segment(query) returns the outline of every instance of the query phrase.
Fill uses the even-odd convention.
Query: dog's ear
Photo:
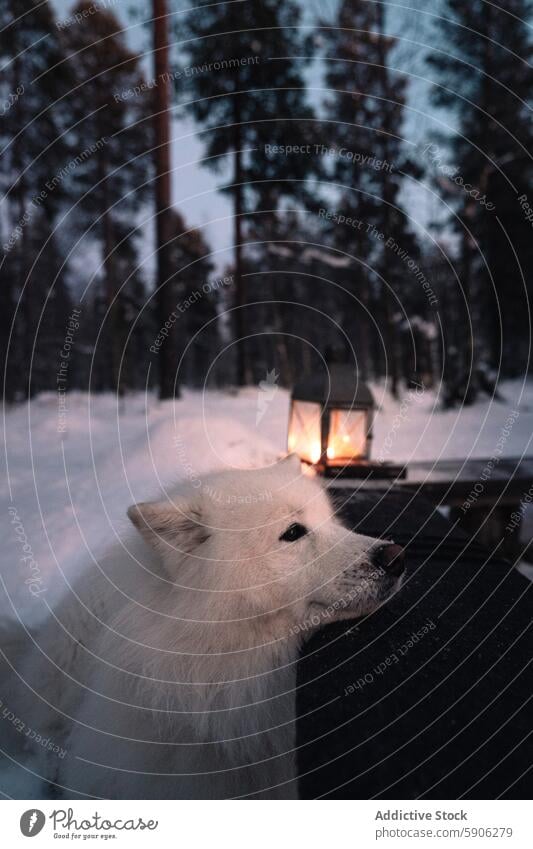
[[[170,554],[173,550],[177,553],[190,553],[205,541],[209,535],[208,531],[202,522],[200,506],[190,504],[186,499],[173,502],[169,501],[161,502],[146,502],[133,505],[128,508],[127,515],[146,541],[161,554]]]
[[[279,461],[279,464],[285,466],[289,469],[295,473],[301,473],[301,461],[298,455],[294,452],[288,454]]]

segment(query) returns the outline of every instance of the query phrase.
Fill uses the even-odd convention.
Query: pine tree
[[[72,310],[72,298],[67,284],[65,260],[60,249],[57,233],[53,231],[53,223],[48,218],[43,209],[36,214],[29,232],[28,246],[31,254],[35,259],[29,274],[28,283],[32,290],[39,293],[39,298],[35,300],[35,319],[34,332],[30,333],[31,343],[29,354],[31,369],[31,395],[44,391],[57,391],[59,385],[71,387],[71,381],[74,376],[75,342],[69,350],[67,384],[59,384],[57,379],[60,360],[60,353],[63,349],[68,330],[69,317]]]
[[[533,295],[533,242],[530,222],[521,206],[521,201],[532,203],[533,165],[530,153],[532,147],[531,92],[533,87],[532,46],[528,24],[532,5],[526,0],[510,0],[503,7],[480,0],[464,3],[459,0],[446,0],[443,15],[437,24],[438,47],[427,59],[440,85],[434,89],[434,103],[454,112],[458,123],[458,133],[446,140],[449,162],[445,162],[437,144],[430,150],[441,186],[458,217],[451,220],[461,238],[461,282],[467,306],[462,317],[464,340],[461,369],[470,371],[472,358],[478,368],[488,358],[491,366],[508,374],[522,373],[529,358],[529,300]],[[472,349],[468,344],[471,319],[474,323]]]
[[[45,182],[56,174],[64,163],[67,150],[67,141],[63,133],[67,122],[69,112],[62,99],[69,89],[71,79],[60,34],[49,3],[38,0],[5,0],[0,9],[0,61],[3,65],[0,80],[0,101],[2,112],[0,127],[2,186],[7,195],[9,203],[20,221],[31,199],[46,189]],[[49,215],[56,211],[62,198],[61,187],[42,198],[40,205]]]
[[[209,256],[210,251],[206,241],[200,230],[188,227],[182,215],[174,211],[171,224],[172,239],[170,245],[170,257],[172,268],[171,282],[175,296],[175,306],[177,319],[174,330],[177,337],[177,348],[181,361],[180,378],[189,385],[203,387],[213,361],[218,351],[218,326],[216,306],[217,295],[216,290],[211,291],[210,280],[213,269],[213,264]]]
[[[409,257],[416,258],[419,251],[400,202],[400,194],[406,171],[413,170],[404,153],[401,131],[406,94],[406,78],[390,69],[391,57],[396,45],[395,39],[386,33],[383,5],[360,0],[342,0],[332,27],[322,20],[318,33],[323,44],[326,63],[326,81],[329,91],[327,103],[327,132],[333,138],[336,151],[329,176],[338,189],[340,211],[361,224],[348,227],[331,226],[329,235],[335,245],[352,254],[359,264],[356,272],[344,277],[343,283],[360,301],[358,310],[352,309],[345,319],[351,338],[359,340],[359,363],[365,376],[371,359],[377,365],[375,356],[371,356],[371,335],[375,319],[384,330],[392,392],[397,395],[402,362],[397,329],[397,314],[406,286],[417,284],[407,280],[405,265],[388,244],[398,245]],[[376,305],[379,311],[369,320]]]
[[[230,155],[233,161],[231,183],[225,188],[233,197],[235,301],[235,338],[241,340],[246,334],[244,307],[245,302],[243,245],[247,237],[249,215],[255,210],[276,210],[282,197],[299,195],[312,164],[311,157],[303,155],[285,156],[265,147],[287,144],[300,145],[314,141],[311,109],[305,103],[302,62],[293,57],[301,57],[304,51],[302,36],[298,26],[301,20],[301,8],[295,0],[248,0],[248,2],[203,3],[188,15],[184,31],[178,31],[178,37],[187,39],[184,44],[189,64],[185,78],[185,91],[190,110],[205,132],[207,150],[205,162],[211,168],[223,168],[226,155]],[[242,342],[237,345],[237,384],[243,385],[251,376]]]
[[[34,223],[42,214],[52,223],[65,197],[65,186],[60,178],[61,170],[68,161],[68,143],[64,132],[69,123],[69,108],[64,97],[70,86],[70,77],[61,38],[49,3],[38,0],[5,0],[0,7],[0,63],[2,67],[0,78],[0,182],[3,192],[3,266],[10,271],[4,274],[3,298],[17,324],[13,332],[9,358],[11,394],[30,394],[34,391],[29,370],[37,323],[47,290],[46,282],[30,272],[42,245],[31,236]]]
[[[323,369],[328,349],[347,343],[344,320],[354,301],[338,282],[340,276],[337,270],[323,260],[339,260],[340,253],[323,249],[322,220],[309,212],[281,210],[274,218],[270,238],[265,242],[251,227],[250,254],[250,268],[247,277],[250,300],[257,302],[249,325],[251,357],[254,381],[266,380],[268,374],[274,372],[280,385],[290,387],[302,375],[310,375]]]
[[[112,12],[102,7],[94,11],[94,3],[84,0],[72,12],[79,15],[79,22],[68,27],[64,35],[76,76],[77,98],[71,97],[76,126],[70,137],[79,161],[72,175],[72,191],[84,199],[76,208],[80,226],[87,226],[91,235],[97,239],[101,252],[106,302],[108,310],[104,337],[109,368],[109,388],[124,390],[124,383],[119,381],[119,368],[124,336],[122,296],[118,265],[120,261],[120,243],[134,228],[135,216],[149,192],[150,162],[147,153],[151,147],[150,96],[139,66],[139,57],[127,47],[118,19]]]
[[[117,387],[119,395],[123,395],[127,389],[146,391],[150,359],[149,349],[157,332],[155,311],[147,293],[147,288],[140,269],[139,254],[139,232],[132,233],[129,223],[117,222],[116,227],[117,244],[114,253],[114,272],[119,294],[116,300],[116,312],[114,328],[116,350],[121,352],[117,370]],[[103,302],[105,303],[105,289],[102,285]]]
[[[156,83],[154,91],[154,113],[153,117],[155,180],[157,288],[156,298],[159,326],[164,327],[174,307],[174,292],[170,280],[172,272],[171,247],[173,210],[172,204],[171,155],[170,141],[171,133],[170,107],[171,103],[171,82],[169,62],[169,21],[167,0],[152,0],[152,33],[154,76]],[[164,341],[159,351],[158,358],[159,386],[161,399],[180,396],[176,372],[178,353],[175,344],[175,333],[171,333]]]
[[[28,383],[21,380],[21,372],[24,361],[21,352],[23,348],[23,324],[20,318],[16,322],[16,312],[20,291],[17,282],[23,278],[18,267],[17,256],[15,251],[3,256],[0,262],[0,366],[3,383],[3,397],[6,402],[11,403],[22,397]]]

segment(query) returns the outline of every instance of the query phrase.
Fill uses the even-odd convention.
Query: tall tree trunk
[[[157,292],[156,301],[159,327],[163,327],[171,314],[175,306],[173,294],[171,249],[172,227],[171,192],[170,135],[170,85],[168,35],[168,13],[166,0],[152,0],[154,64],[156,84],[154,88],[156,113],[154,119],[155,147],[155,168],[156,172],[155,187],[156,214],[157,266]],[[179,389],[176,373],[178,359],[177,350],[176,328],[172,326],[158,353],[159,373],[159,395],[161,399],[179,397]]]
[[[472,367],[474,354],[474,336],[473,317],[470,311],[470,305],[472,301],[472,275],[473,255],[471,238],[465,227],[471,229],[475,212],[472,201],[464,203],[463,211],[464,225],[461,235],[460,249],[462,284],[464,303],[464,307],[469,311],[463,322],[463,333],[458,341],[461,360],[461,368],[464,374],[468,373]],[[468,319],[473,323],[470,327]]]
[[[118,290],[115,269],[115,240],[112,216],[109,210],[110,204],[107,188],[106,177],[103,176],[104,200],[101,220],[103,231],[103,245],[104,257],[103,262],[104,274],[105,296],[108,311],[109,339],[108,349],[110,358],[111,388],[114,393],[122,394],[119,384],[119,366],[122,352],[118,327]]]
[[[349,316],[346,316],[344,327],[349,328],[348,333],[352,340],[355,350],[357,361],[356,365],[359,378],[364,381],[369,381],[370,340],[369,327],[370,297],[370,283],[366,269],[361,264],[352,274],[351,279],[346,281],[346,289],[354,296],[354,300],[349,301]],[[355,256],[364,257],[363,238],[360,231],[355,231]],[[353,355],[352,351],[348,349],[348,356],[350,360]]]
[[[382,89],[381,93],[384,100],[383,111],[383,161],[390,161],[389,146],[389,137],[395,133],[396,128],[391,126],[389,106],[392,96],[390,91],[385,41],[387,37],[385,33],[383,5],[379,2],[376,6],[376,15],[379,44],[379,50],[381,69]],[[399,361],[398,340],[394,315],[395,311],[395,298],[390,286],[386,286],[385,292],[386,314],[386,342],[389,372],[391,380],[391,393],[394,398],[398,398],[399,392]],[[394,235],[392,232],[394,189],[391,178],[383,168],[380,173],[382,177],[382,192],[384,215],[384,230],[386,238]],[[386,281],[386,270],[388,264],[385,257],[382,276]]]
[[[243,175],[242,156],[241,97],[240,93],[234,93],[234,221],[234,245],[235,305],[234,322],[236,361],[236,382],[238,386],[245,386],[247,378],[246,347],[244,338],[245,334],[244,308],[245,298],[242,259],[243,225]]]
[[[23,292],[20,301],[19,323],[21,315],[24,328],[23,336],[19,347],[18,340],[19,333],[16,326],[13,330],[13,348],[20,355],[21,381],[24,398],[31,398],[35,391],[32,385],[31,361],[35,335],[35,317],[34,300],[36,296],[33,283],[27,275],[32,264],[30,255],[29,232],[30,224],[23,224],[19,242],[16,246],[19,290]],[[19,142],[13,148],[13,170],[17,176],[13,190],[17,211],[18,221],[22,222],[29,211],[26,207],[29,194],[24,173],[26,164],[23,152],[23,145]],[[27,114],[24,98],[19,98],[12,107],[17,118],[17,123],[20,128],[25,128],[27,124]],[[15,81],[22,79],[21,70],[21,57],[15,56],[13,63],[12,90],[15,90]]]
[[[480,279],[485,283],[484,301],[488,304],[487,329],[485,340],[489,349],[489,361],[495,370],[505,369],[504,357],[505,321],[509,304],[504,302],[513,298],[506,285],[501,299],[502,292],[493,248],[500,240],[496,237],[493,242],[491,235],[497,235],[493,232],[494,220],[472,201],[469,205],[470,216],[469,225],[479,242],[480,249],[490,269],[494,269],[496,292],[492,288],[490,276],[485,269]],[[483,41],[483,49],[484,55],[483,70],[488,71],[494,67],[492,38],[497,38],[492,22],[493,11],[488,3],[484,14],[487,36]],[[483,166],[478,177],[480,193],[492,198],[489,192],[491,171],[494,174],[494,163],[498,158],[497,150],[491,145],[490,134],[487,143],[487,161]],[[482,80],[480,109],[489,116],[493,107],[493,97],[490,74],[484,73]],[[478,328],[474,326],[472,330],[474,337],[472,348],[472,370],[478,365]],[[472,302],[473,290],[472,281],[469,279],[469,290],[466,295],[468,308],[472,304],[471,314],[475,314],[477,305]],[[470,266],[472,266],[473,251],[470,247]],[[469,237],[464,233],[464,239],[469,243]],[[478,287],[477,295],[483,297]],[[507,344],[514,340],[507,338]]]
[[[28,228],[32,225],[30,224],[22,227],[20,242],[16,247],[18,254],[18,268],[20,276],[20,289],[23,293],[21,300],[21,313],[23,318],[24,330],[23,340],[21,346],[22,373],[24,377],[22,386],[25,398],[31,398],[35,393],[35,388],[32,384],[31,364],[33,348],[35,341],[36,324],[34,302],[36,295],[34,281],[29,275],[29,270],[32,264],[30,250]],[[21,175],[17,181],[15,191],[19,220],[22,221],[26,211],[26,198],[27,194],[24,177],[22,171],[24,166],[22,165]],[[15,331],[14,336],[14,343],[17,344],[17,335]]]
[[[369,324],[368,320],[369,310],[369,282],[365,271],[360,278],[362,282],[360,299],[361,305],[360,311],[361,319],[359,325],[360,351],[359,350],[360,357],[358,365],[358,372],[362,381],[368,381],[370,377],[369,374]]]
[[[104,297],[107,309],[107,319],[108,329],[106,335],[106,358],[108,362],[108,373],[111,377],[111,389],[114,393],[118,393],[118,374],[120,359],[120,349],[117,350],[117,283],[115,271],[115,239],[114,224],[111,209],[112,202],[108,177],[109,172],[106,149],[102,148],[98,154],[98,176],[102,191],[102,205],[100,218],[102,233],[102,249],[103,253],[102,264],[104,275]],[[100,122],[98,131],[101,138],[104,134],[104,128]],[[109,385],[109,377],[105,380],[105,384]]]

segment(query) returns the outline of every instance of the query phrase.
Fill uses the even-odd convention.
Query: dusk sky
[[[174,109],[173,134],[173,161],[174,165],[173,204],[183,212],[189,225],[201,227],[213,249],[215,266],[220,270],[231,261],[231,209],[227,199],[217,188],[230,176],[230,171],[215,174],[201,165],[204,149],[193,120],[176,105]],[[433,0],[430,4],[414,0],[410,6],[390,5],[389,26],[398,39],[396,67],[411,77],[404,129],[404,136],[414,158],[420,155],[432,132],[442,132],[451,129],[451,116],[437,112],[429,101],[430,82],[427,78],[428,71],[423,58],[431,41],[433,24],[440,0]],[[108,0],[103,5],[112,10],[124,23],[130,45],[142,54],[147,79],[153,78],[150,35],[142,20],[147,18],[148,5],[137,0]],[[427,186],[411,182],[410,188],[403,191],[403,202],[412,218],[412,226],[421,233],[425,232],[428,222],[438,217],[441,203]],[[308,96],[317,106],[325,97],[322,61],[316,61],[307,72],[309,88]],[[305,21],[331,17],[337,3],[315,0],[306,7]],[[59,17],[67,17],[74,4],[68,0],[51,0]],[[151,224],[146,222],[147,235],[145,257],[147,270],[151,270]],[[180,47],[175,41],[171,59],[176,68],[187,63],[180,61]],[[185,4],[175,3],[172,8],[186,8]]]

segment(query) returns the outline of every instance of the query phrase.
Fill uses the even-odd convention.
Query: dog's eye
[[[283,534],[279,537],[280,541],[292,542],[297,540],[306,535],[308,532],[307,528],[303,525],[299,523],[294,523],[289,526]]]

